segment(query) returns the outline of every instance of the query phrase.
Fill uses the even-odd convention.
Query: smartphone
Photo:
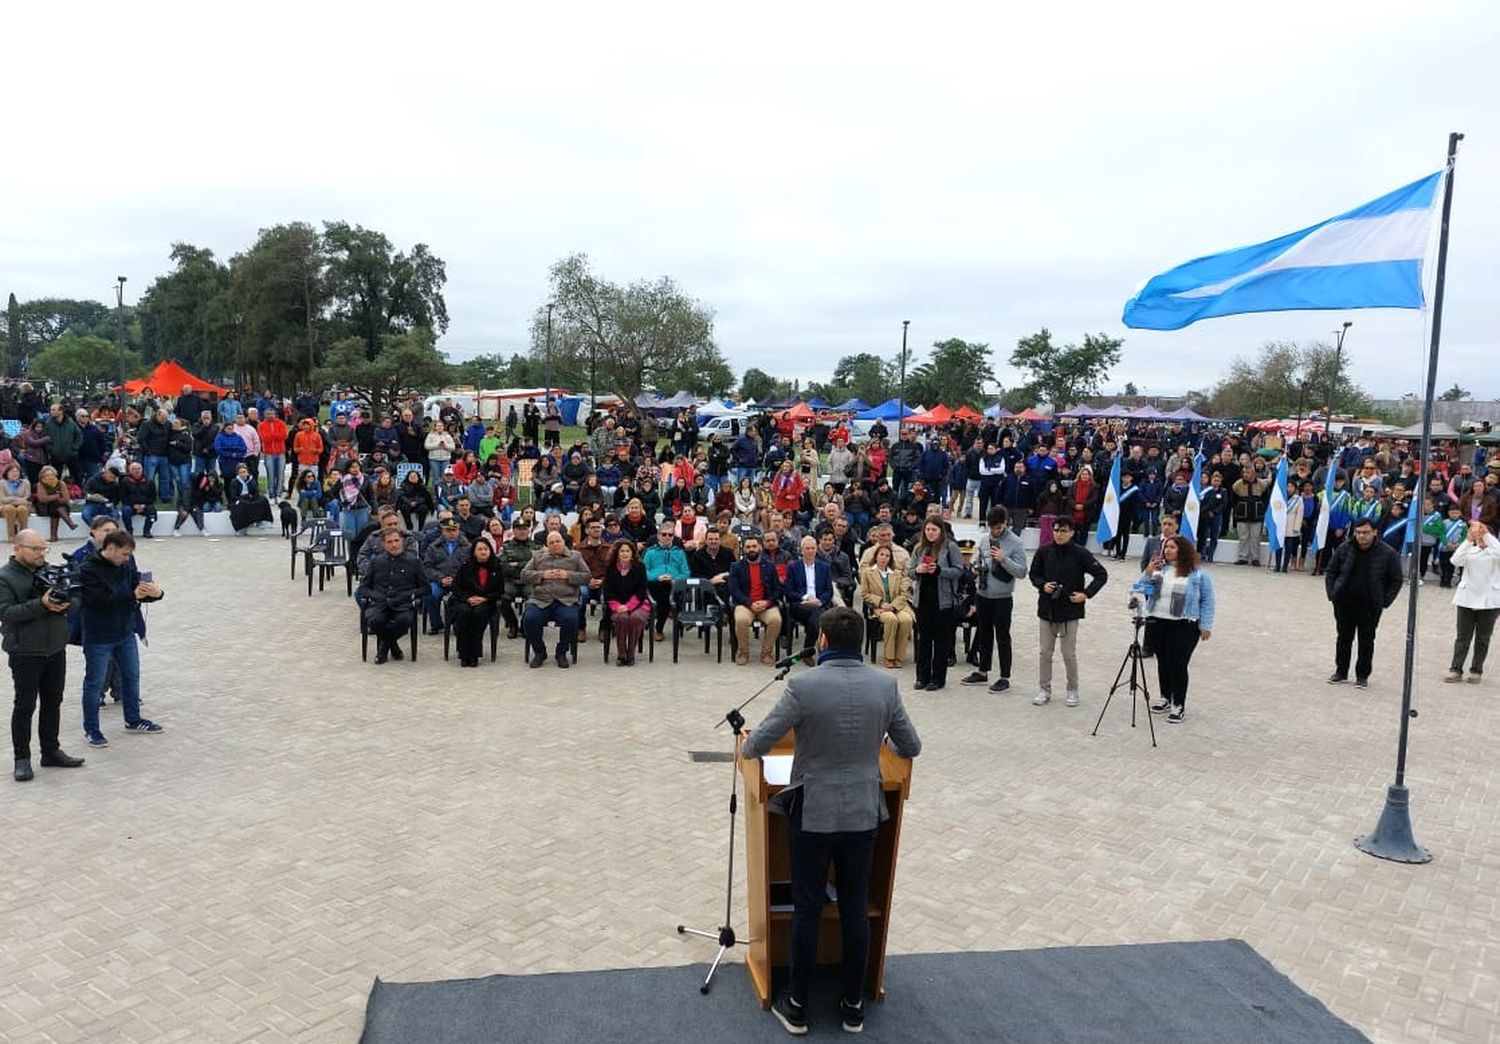
[[[147,583],[153,582],[153,572],[149,571],[144,571],[139,574],[140,582]]]

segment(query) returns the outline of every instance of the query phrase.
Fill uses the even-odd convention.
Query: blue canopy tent
[[[841,412],[846,412],[857,413],[868,410],[871,408],[868,404],[856,397],[848,400],[834,408]]]
[[[910,406],[906,406],[903,413],[902,405],[898,399],[893,398],[875,407],[860,412],[852,419],[859,420],[891,420],[915,415],[918,411]]]
[[[1013,412],[997,403],[987,408],[983,411],[983,416],[992,419],[1006,419],[1014,416]]]
[[[1162,419],[1162,414],[1154,406],[1147,404],[1134,410],[1130,411],[1125,415],[1130,419]]]
[[[1212,419],[1199,414],[1190,408],[1185,406],[1161,415],[1159,419],[1186,422],[1207,422]]]
[[[831,404],[826,400],[819,396],[815,396],[805,401],[812,410],[826,410],[830,408]]]

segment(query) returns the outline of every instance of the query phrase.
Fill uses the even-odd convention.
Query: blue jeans
[[[357,509],[345,508],[340,514],[340,525],[344,533],[351,538],[367,525],[370,519],[370,512],[368,508],[361,508]]]
[[[157,511],[154,505],[149,505],[142,508],[136,508],[129,504],[124,504],[121,508],[124,529],[133,534],[133,519],[140,516],[144,521],[144,533],[149,534],[151,528],[157,520]]]
[[[85,734],[99,733],[99,708],[111,659],[118,665],[125,723],[132,726],[140,721],[140,688],[139,649],[136,634],[132,633],[117,641],[84,645],[85,675],[83,686],[83,721]]]
[[[102,464],[96,460],[80,460],[78,465],[81,477],[81,484],[85,483],[90,479],[97,475],[102,469]]]
[[[165,456],[146,455],[143,459],[143,472],[146,480],[153,483],[157,491],[157,501],[171,500],[172,492],[172,473],[170,464]]]
[[[286,459],[283,455],[267,455],[262,458],[265,464],[266,480],[266,490],[268,498],[274,503],[280,499],[284,492],[284,487]]]
[[[557,654],[565,654],[570,650],[578,628],[578,607],[567,605],[557,600],[544,607],[529,602],[524,606],[523,627],[528,648],[534,652],[545,656],[546,648],[543,636],[543,629],[547,623],[556,623],[559,629],[559,636],[556,650]]]
[[[187,463],[170,465],[171,474],[176,490],[179,505],[184,506],[190,501],[192,472],[192,461]]]
[[[113,518],[118,521],[119,515],[110,505],[93,502],[86,502],[82,511],[82,519],[86,527],[90,525],[94,519],[102,516]]]

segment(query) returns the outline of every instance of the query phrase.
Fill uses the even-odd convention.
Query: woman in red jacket
[[[802,477],[795,469],[791,458],[784,459],[779,470],[771,484],[771,492],[772,506],[783,513],[794,514],[800,511],[802,496],[806,489],[806,485]]]

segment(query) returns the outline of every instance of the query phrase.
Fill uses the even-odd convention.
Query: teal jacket
[[[670,575],[674,581],[690,579],[691,573],[685,551],[676,545],[662,547],[659,542],[649,546],[642,554],[642,563],[648,580],[653,581],[663,575]]]

